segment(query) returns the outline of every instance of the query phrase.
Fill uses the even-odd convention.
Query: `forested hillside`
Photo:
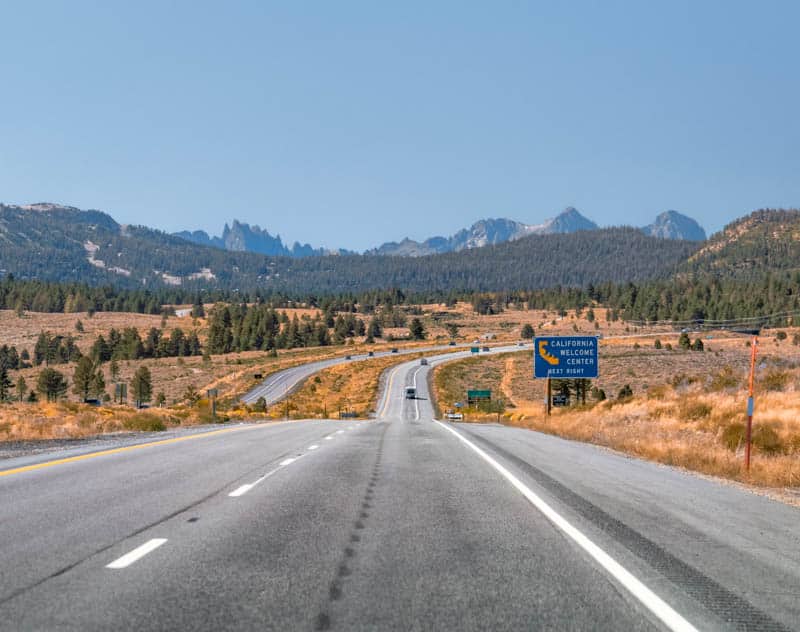
[[[321,293],[348,291],[356,292],[371,288],[398,287],[411,292],[443,290],[490,291],[550,287],[559,285],[584,286],[590,283],[637,281],[669,277],[698,247],[694,243],[650,238],[634,228],[611,228],[568,234],[533,235],[511,242],[470,250],[412,258],[360,256],[313,258],[281,262],[269,284],[276,289]]]
[[[268,259],[257,254],[233,252],[197,245],[146,227],[120,225],[106,213],[49,205],[26,207],[0,205],[0,269],[19,278],[89,283],[94,284],[110,283],[122,287],[155,288],[169,286],[200,288],[255,286],[270,273]]]
[[[281,292],[292,295],[337,294],[395,287],[409,292],[490,291],[595,283],[666,278],[698,247],[694,244],[648,237],[635,229],[615,228],[566,234],[534,235],[511,242],[487,247],[411,259],[359,255],[306,257],[301,259],[262,256],[255,253],[229,251],[199,245],[144,227],[120,225],[105,213],[45,205],[34,207],[0,206],[0,269],[18,278],[89,283],[93,285],[110,283],[120,287],[154,289],[175,286],[189,290],[227,290]]]
[[[766,271],[789,270],[800,270],[800,210],[763,209],[754,212],[727,225],[724,229],[710,238],[688,261],[683,270],[695,273],[712,273],[720,276],[744,278],[758,278]]]

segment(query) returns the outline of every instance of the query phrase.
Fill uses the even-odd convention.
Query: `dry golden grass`
[[[138,410],[125,406],[111,406],[95,407],[83,404],[60,402],[62,403],[6,404],[0,407],[0,441],[22,441],[52,439],[74,439],[112,432],[135,431],[158,431],[180,425],[193,425],[212,421],[206,407]]]
[[[597,381],[611,399],[601,402],[554,410],[549,418],[544,411],[544,380],[532,380],[531,352],[472,358],[435,368],[434,393],[442,408],[449,408],[454,401],[464,401],[466,388],[486,388],[500,394],[507,406],[500,421],[573,439],[594,443],[658,462],[766,487],[800,487],[800,374],[797,348],[787,343],[762,345],[756,392],[753,465],[748,476],[743,467],[743,440],[746,404],[746,373],[749,350],[738,340],[729,344],[713,343],[720,353],[633,349],[630,342],[601,347],[601,380]],[[631,384],[635,396],[624,403],[613,399],[623,384]],[[467,409],[467,421],[495,421],[498,416]]]
[[[623,385],[629,383],[638,397],[647,393],[654,402],[664,398],[658,394],[659,385],[682,393],[695,387],[699,375],[717,372],[718,380],[705,386],[714,391],[729,392],[742,383],[748,355],[742,338],[706,340],[707,353],[655,350],[652,337],[614,338],[642,333],[620,322],[607,323],[605,309],[595,307],[596,324],[570,311],[562,318],[552,311],[511,309],[497,315],[483,316],[474,313],[471,306],[462,302],[451,308],[436,304],[422,306],[422,319],[429,333],[428,340],[419,342],[378,340],[375,345],[363,345],[363,338],[345,346],[279,351],[276,359],[263,352],[246,352],[215,356],[207,363],[200,357],[151,359],[119,362],[120,381],[128,383],[138,367],[146,365],[152,373],[154,398],[160,391],[165,394],[169,410],[153,413],[173,420],[168,423],[194,423],[208,418],[207,403],[185,410],[183,396],[191,385],[203,396],[208,388],[218,388],[220,403],[228,415],[239,418],[252,417],[252,413],[237,403],[238,397],[257,384],[254,374],[262,374],[262,379],[276,371],[320,359],[394,347],[411,348],[449,341],[445,323],[459,324],[459,343],[494,335],[493,342],[517,341],[523,324],[530,323],[538,334],[602,334],[603,377],[598,383],[612,398]],[[21,319],[11,310],[0,310],[0,344],[11,344],[31,352],[40,331],[74,335],[82,351],[87,351],[99,333],[106,335],[111,328],[137,327],[143,338],[151,327],[161,328],[162,316],[121,313],[97,313],[90,319],[86,313],[54,314],[26,313]],[[374,405],[380,372],[396,360],[390,358],[337,367],[320,374],[320,382],[309,381],[294,397],[293,416],[332,414],[349,398],[351,407],[366,415]],[[499,359],[493,355],[479,364],[492,369],[485,377],[479,367],[466,376],[471,386],[482,387],[484,376],[507,403],[509,414],[523,416],[541,406],[543,382],[531,380],[531,350]],[[770,364],[761,377],[762,387],[792,389],[798,380],[792,366],[800,361],[800,348],[768,338],[763,343],[761,353]],[[0,406],[0,442],[4,428],[42,437],[48,415],[36,407]],[[80,436],[117,428],[117,422],[107,422],[108,410],[121,419],[133,413],[121,406],[87,410],[99,420],[93,425],[84,419],[83,427],[74,422],[50,423],[53,436]],[[167,318],[164,329],[166,336],[175,326],[187,331],[196,329],[202,342],[206,337],[207,321],[175,316]],[[14,383],[21,374],[32,389],[41,366],[9,374]],[[678,333],[666,331],[658,334],[663,344],[670,343],[677,349]],[[78,398],[70,391],[66,402],[55,407],[69,418],[71,414],[65,407],[74,405]],[[284,309],[289,317],[318,314],[317,309]],[[71,382],[75,364],[55,365]],[[464,399],[463,391],[447,395],[439,401],[450,403]],[[387,335],[406,336],[406,328],[387,329]],[[108,364],[104,368],[108,393],[113,393]],[[84,333],[74,330],[77,319],[82,321]],[[40,420],[31,426],[24,426],[26,417]],[[778,365],[777,357],[790,367]],[[728,375],[719,370],[730,366]]]
[[[161,328],[162,316],[115,312],[98,312],[90,318],[87,313],[48,313],[26,312],[22,318],[18,317],[13,310],[0,310],[0,330],[2,337],[0,344],[14,345],[20,352],[26,348],[31,355],[39,333],[45,330],[60,335],[72,335],[81,351],[87,352],[99,334],[107,335],[109,330],[113,328],[120,330],[126,327],[137,327],[141,337],[145,337],[150,328]],[[167,318],[165,330],[168,336],[173,328],[179,327],[188,333],[194,329],[201,331],[205,328],[205,321],[201,319],[194,324],[191,317],[172,317]],[[84,333],[78,332],[74,327],[79,319],[84,327]]]

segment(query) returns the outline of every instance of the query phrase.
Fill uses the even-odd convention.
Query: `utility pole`
[[[758,337],[754,334],[751,344],[751,350],[750,369],[748,393],[747,408],[747,418],[745,446],[745,468],[748,474],[750,470],[751,460],[752,421],[754,412],[754,385],[755,363],[757,351]]]

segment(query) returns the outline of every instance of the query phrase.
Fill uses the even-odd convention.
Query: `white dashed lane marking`
[[[167,539],[161,538],[154,538],[107,565],[106,568],[113,569],[123,569],[129,566],[167,542]]]

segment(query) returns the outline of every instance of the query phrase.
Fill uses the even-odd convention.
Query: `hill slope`
[[[591,283],[639,281],[669,277],[696,249],[698,245],[688,242],[652,238],[633,228],[610,228],[569,234],[533,235],[509,242],[470,250],[418,257],[386,257],[364,256],[318,257],[292,260],[276,267],[276,273],[270,280],[270,286],[287,292],[294,288],[307,292],[360,291],[376,288],[397,287],[413,291],[479,290],[484,291],[542,288],[560,285],[581,287]]]
[[[189,288],[260,289],[283,291],[293,295],[313,293],[335,293],[393,287],[422,292],[457,290],[499,290],[540,288],[558,285],[583,286],[589,283],[636,281],[668,277],[697,247],[687,242],[656,239],[630,228],[601,229],[570,234],[532,235],[507,243],[416,258],[351,255],[296,258],[264,256],[247,252],[234,252],[203,246],[148,228],[120,225],[106,213],[56,206],[21,207],[0,205],[0,269],[18,277],[147,288],[177,286]]]
[[[721,231],[712,236],[688,261],[682,270],[697,273],[710,273],[720,276],[748,278],[770,272],[800,269],[800,210],[763,209],[754,212],[729,224]]]
[[[93,284],[109,283],[122,287],[157,287],[178,285],[196,287],[236,287],[240,282],[255,286],[260,278],[269,275],[268,261],[262,256],[249,253],[237,253],[197,245],[159,231],[139,226],[120,225],[108,214],[94,210],[84,211],[71,207],[46,204],[23,206],[0,205],[0,270],[11,273],[20,278],[35,278],[58,281],[78,281]]]

